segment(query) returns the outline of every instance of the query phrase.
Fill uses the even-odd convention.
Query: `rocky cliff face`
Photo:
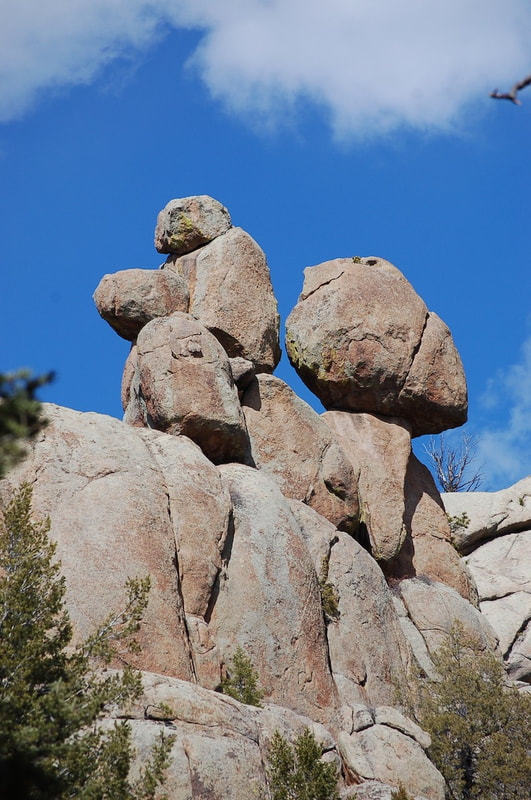
[[[231,226],[228,210],[209,196],[174,200],[160,213],[154,241],[168,259],[159,270],[126,270],[103,278],[94,295],[100,314],[122,336],[132,342],[122,381],[124,420],[46,405],[49,423],[24,463],[0,485],[3,495],[24,478],[34,485],[34,513],[49,516],[68,587],[67,604],[79,636],[85,635],[119,602],[126,576],[151,575],[152,588],[136,664],[144,673],[145,697],[130,713],[135,740],[141,755],[165,723],[177,734],[167,789],[171,800],[198,798],[247,800],[264,785],[267,748],[275,729],[291,738],[308,725],[340,768],[343,797],[387,798],[400,781],[414,796],[440,800],[445,796],[442,778],[425,755],[429,737],[394,707],[396,685],[406,684],[413,660],[430,672],[430,657],[457,619],[490,650],[499,646],[515,678],[530,681],[529,586],[519,569],[531,526],[528,483],[489,505],[470,496],[445,497],[450,514],[468,512],[472,525],[454,543],[445,509],[429,472],[411,453],[411,436],[461,424],[466,418],[466,386],[461,363],[446,325],[429,311],[397,268],[380,259],[340,259],[307,270],[303,293],[288,322],[287,349],[292,362],[329,410],[320,416],[272,373],[280,357],[279,320],[264,253],[245,231]],[[265,696],[262,710],[246,706],[216,692],[230,658],[242,646],[258,671]],[[339,606],[333,619],[323,613],[319,580],[331,583]],[[165,702],[172,716],[162,721],[154,711]],[[492,566],[503,557],[503,570]]]

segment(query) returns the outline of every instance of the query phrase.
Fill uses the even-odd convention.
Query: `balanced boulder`
[[[286,347],[290,360],[307,386],[319,397],[325,408],[375,413],[408,419],[414,436],[437,432],[463,424],[467,416],[467,394],[463,367],[447,328],[435,315],[430,315],[424,303],[400,271],[390,263],[380,258],[341,258],[306,269],[303,291],[286,324]]]
[[[207,195],[199,195],[171,200],[159,214],[155,234],[155,247],[161,253],[171,253],[182,254],[190,252],[207,243],[228,230],[232,226],[229,212],[220,202]]]

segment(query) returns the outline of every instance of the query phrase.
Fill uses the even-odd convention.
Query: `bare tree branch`
[[[470,466],[476,460],[478,440],[469,434],[464,434],[460,446],[456,447],[447,447],[442,433],[438,440],[432,438],[428,446],[423,447],[429,457],[435,470],[436,479],[442,491],[446,492],[473,491],[477,490],[483,481],[484,475],[478,470],[468,477]]]
[[[531,75],[529,75],[521,81],[514,84],[510,92],[504,93],[500,93],[497,88],[490,93],[490,97],[497,99],[507,99],[517,105],[522,105],[521,101],[517,97],[518,92],[531,84]]]

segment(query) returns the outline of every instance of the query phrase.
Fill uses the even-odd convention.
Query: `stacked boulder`
[[[232,227],[228,210],[212,197],[200,196],[171,201],[159,214],[155,235],[157,251],[170,255],[159,270],[126,270],[103,277],[94,296],[100,314],[119,335],[133,342],[124,372],[122,396],[126,422],[175,434],[187,435],[199,444],[207,456],[216,464],[247,459],[249,446],[245,422],[238,398],[237,384],[244,386],[256,372],[272,372],[280,359],[279,316],[264,252],[243,229]]]
[[[138,708],[129,709],[135,741],[142,753],[162,725],[171,723],[176,735],[167,791],[172,800],[206,797],[245,800],[264,785],[268,746],[275,729],[292,738],[308,725],[340,768],[342,797],[388,797],[401,781],[415,797],[444,800],[444,782],[425,754],[430,739],[396,707],[396,685],[407,685],[414,660],[430,675],[432,657],[457,619],[485,649],[496,650],[497,637],[478,607],[474,582],[451,542],[450,524],[430,473],[411,454],[411,436],[460,424],[466,419],[466,387],[461,363],[447,328],[424,304],[400,272],[382,259],[341,259],[307,270],[303,292],[287,323],[287,350],[293,364],[328,410],[320,416],[273,373],[280,357],[278,312],[264,253],[246,232],[232,226],[228,210],[210,196],[173,199],[159,214],[155,236],[156,249],[169,257],[158,270],[125,270],[103,278],[94,295],[99,312],[120,336],[132,341],[122,380],[124,423],[104,416],[47,406],[48,423],[27,460],[0,484],[0,495],[24,478],[34,485],[34,514],[50,515],[67,586],[67,602],[78,636],[85,636],[119,601],[126,576],[151,574],[152,588],[135,664],[144,671],[145,694]],[[266,705],[258,710],[215,693],[238,646],[243,648],[258,671]],[[171,719],[160,720],[145,711],[163,704],[173,710]],[[325,611],[323,588],[334,597],[335,609]]]

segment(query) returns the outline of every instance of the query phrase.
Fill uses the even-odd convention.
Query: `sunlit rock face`
[[[449,330],[435,314],[430,313],[411,285],[396,267],[381,258],[348,259],[340,258],[306,269],[302,293],[286,324],[286,349],[291,362],[307,386],[318,396],[325,408],[374,413],[408,420],[413,436],[440,431],[463,424],[467,417],[467,390],[463,368]]]
[[[414,664],[433,675],[432,657],[457,620],[485,649],[504,657],[511,675],[529,683],[529,549],[531,488],[527,479],[504,493],[445,496],[445,508],[428,470],[411,454],[411,436],[458,425],[466,419],[466,383],[450,333],[393,265],[381,259],[337,259],[307,270],[303,293],[288,321],[287,347],[292,362],[329,410],[319,415],[272,373],[280,357],[278,312],[264,252],[244,230],[232,227],[228,211],[214,199],[202,196],[172,200],[159,216],[155,242],[169,259],[157,270],[126,270],[104,277],[94,296],[102,317],[131,344],[122,379],[123,420],[46,405],[48,425],[31,445],[27,458],[0,483],[2,500],[24,479],[33,486],[33,515],[49,517],[67,587],[66,601],[78,641],[123,603],[125,582],[129,576],[151,576],[150,602],[138,635],[141,651],[132,662],[143,671],[144,693],[136,705],[112,713],[129,717],[140,762],[160,731],[170,727],[175,737],[166,791],[171,800],[248,800],[266,792],[268,751],[276,729],[291,742],[308,726],[338,770],[341,797],[388,800],[400,782],[415,799],[444,800],[444,781],[425,754],[430,739],[397,705],[397,690],[409,687]],[[218,692],[239,646],[251,660],[264,693],[262,708],[248,707]],[[469,515],[469,527],[452,529],[446,515]]]

